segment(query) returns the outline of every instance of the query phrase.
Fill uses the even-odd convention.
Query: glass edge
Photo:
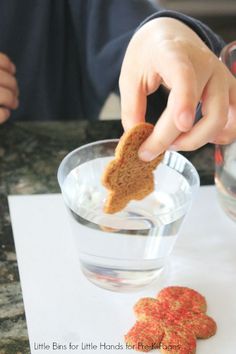
[[[64,165],[69,158],[76,152],[88,147],[96,145],[103,143],[113,142],[117,142],[118,144],[119,139],[117,138],[115,139],[106,139],[93,142],[82,145],[75,149],[70,152],[66,155],[64,157],[60,163],[58,168],[57,171],[57,179],[60,187],[62,190],[61,181],[61,171]]]
[[[118,144],[119,139],[105,139],[83,145],[75,149],[70,152],[64,157],[59,165],[57,172],[57,178],[61,191],[62,191],[61,175],[61,171],[64,165],[69,158],[76,152],[88,147],[104,143],[113,142],[117,142]],[[193,169],[196,180],[195,184],[192,188],[192,189],[191,193],[193,197],[198,189],[199,189],[200,185],[200,177],[196,168],[195,167],[187,158],[177,151],[167,150],[166,152],[170,154],[176,154],[180,156],[181,156],[181,158],[187,162],[189,166]],[[189,203],[190,205],[191,201],[188,203],[186,203],[179,208],[174,211],[178,211],[186,207]]]

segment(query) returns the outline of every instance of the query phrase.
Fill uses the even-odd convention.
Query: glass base
[[[223,209],[228,216],[234,221],[236,221],[236,198],[221,192],[222,191],[217,190],[218,199]]]
[[[90,282],[99,287],[115,292],[131,292],[138,291],[149,286],[154,282],[162,279],[166,269],[166,266],[162,266],[161,268],[155,269],[142,270],[134,269],[131,270],[114,268],[107,268],[97,265],[93,265],[81,262],[81,268],[83,273]]]

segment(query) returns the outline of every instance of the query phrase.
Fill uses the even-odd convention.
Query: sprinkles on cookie
[[[214,335],[217,328],[215,321],[210,317],[206,315],[206,310],[207,306],[205,298],[195,290],[186,287],[172,286],[163,289],[157,296],[157,298],[142,298],[134,305],[134,310],[137,320],[135,324],[125,336],[125,342],[136,350],[143,352],[147,352],[153,349],[160,349],[161,353],[166,354],[194,354],[196,351],[196,338],[206,339]]]

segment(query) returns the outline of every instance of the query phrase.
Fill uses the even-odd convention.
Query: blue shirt
[[[18,82],[20,90],[20,106],[12,115],[11,119],[24,120],[59,120],[82,119],[96,119],[103,104],[108,95],[112,91],[118,92],[118,79],[122,61],[127,45],[134,32],[142,21],[163,16],[174,17],[184,22],[196,32],[218,56],[224,42],[207,27],[200,22],[182,14],[157,8],[147,1],[143,0],[22,0],[2,0],[0,4],[0,51],[7,54],[16,65]],[[160,88],[157,93],[157,98],[150,97],[148,112],[156,117],[163,109],[166,103],[166,95]]]

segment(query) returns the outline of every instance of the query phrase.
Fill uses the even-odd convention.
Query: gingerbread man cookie
[[[143,298],[136,303],[134,310],[137,318],[137,322],[125,336],[126,343],[134,349],[138,351],[147,352],[153,349],[160,349],[162,354],[194,354],[196,351],[196,338],[206,339],[212,336],[216,333],[216,323],[212,318],[206,315],[206,302],[204,297],[194,290],[186,287],[172,286],[164,289],[158,294],[157,298]]]
[[[150,162],[145,162],[139,159],[138,154],[139,148],[151,133],[154,128],[152,124],[146,123],[140,123],[122,135],[115,152],[115,159],[110,162],[104,172],[102,179],[102,184],[110,191],[104,206],[104,212],[109,213],[115,213],[123,209],[130,200],[141,200],[154,190],[154,180],[153,171],[161,161],[163,158],[164,154],[162,154]]]

